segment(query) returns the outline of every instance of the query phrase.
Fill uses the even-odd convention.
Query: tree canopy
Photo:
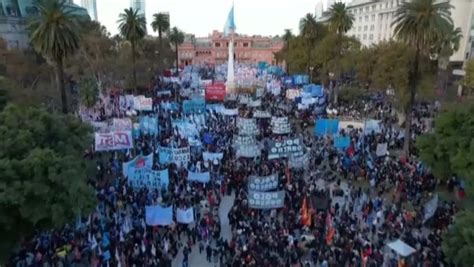
[[[450,175],[455,174],[467,181],[468,186],[473,184],[474,180],[474,103],[471,102],[469,105],[463,106],[452,107],[438,116],[435,121],[435,129],[433,133],[419,137],[417,141],[417,147],[420,152],[420,156],[423,162],[427,164],[432,170],[434,174],[441,178],[448,178]]]
[[[449,261],[455,264],[455,266],[474,266],[474,257],[472,256],[474,253],[474,228],[472,227],[474,224],[474,212],[470,211],[467,211],[460,214],[456,217],[456,223],[444,234],[442,248],[445,255]]]
[[[88,214],[95,205],[95,197],[93,188],[86,183],[86,174],[87,164],[83,156],[84,150],[91,144],[91,128],[72,116],[53,113],[41,108],[28,108],[9,105],[0,114],[0,168],[0,234],[2,238],[0,250],[0,256],[6,256],[22,239],[27,238],[37,230],[44,230],[61,227],[66,223],[72,222],[80,214]]]

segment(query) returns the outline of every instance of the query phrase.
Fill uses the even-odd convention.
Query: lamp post
[[[330,80],[330,89],[332,94],[334,94],[334,98],[336,99],[335,89],[334,88],[333,81],[334,73],[332,72],[327,73],[329,74]]]
[[[312,85],[313,81],[313,72],[314,66],[311,66],[309,67],[310,71],[310,82]]]

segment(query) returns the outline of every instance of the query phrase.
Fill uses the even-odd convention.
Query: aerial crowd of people
[[[98,205],[93,212],[62,228],[39,233],[21,244],[21,249],[10,258],[11,266],[178,266],[194,267],[191,256],[200,253],[208,266],[238,267],[243,266],[267,267],[286,266],[440,266],[445,262],[441,246],[441,236],[450,224],[458,208],[454,202],[441,201],[435,193],[439,182],[417,158],[414,148],[408,157],[399,155],[406,137],[412,141],[432,128],[432,120],[439,107],[433,103],[420,103],[414,109],[410,136],[405,136],[398,114],[386,96],[368,96],[330,104],[330,89],[318,92],[318,100],[300,106],[305,85],[285,84],[282,77],[259,70],[254,66],[238,66],[236,71],[251,73],[252,83],[258,82],[263,91],[249,95],[234,95],[219,103],[207,101],[204,109],[184,110],[183,102],[203,97],[203,88],[196,79],[210,78],[214,82],[219,75],[209,66],[189,66],[177,77],[156,77],[145,96],[152,99],[152,109],[147,111],[136,110],[124,104],[125,94],[113,92],[103,96],[94,108],[81,111],[78,116],[97,127],[115,118],[131,120],[133,133],[133,148],[98,152],[92,143],[83,156],[97,165],[96,175],[87,180],[95,188]],[[167,182],[158,187],[136,187],[124,173],[123,164],[146,155],[152,156],[152,171],[167,171]],[[146,206],[173,207],[173,219],[179,210],[192,210],[192,220],[187,223],[174,218],[172,223],[150,225]],[[179,162],[163,159],[163,148],[189,148],[189,156]],[[141,116],[156,118],[157,133],[145,132],[138,121]],[[209,179],[190,179],[190,173],[209,173]],[[301,96],[287,97],[289,89],[301,92]],[[223,207],[223,199],[232,199],[230,207]],[[453,185],[462,190],[462,185],[453,177]],[[254,183],[262,185],[269,178],[273,182],[256,188]],[[334,129],[327,126],[334,121],[339,125]]]

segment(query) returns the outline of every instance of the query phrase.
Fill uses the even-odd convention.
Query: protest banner
[[[437,209],[438,205],[438,196],[436,193],[435,195],[432,199],[425,203],[424,208],[424,212],[423,223],[424,223],[432,217],[433,217]]]
[[[173,208],[172,206],[166,207],[161,207],[160,205],[156,205],[154,206],[145,206],[145,221],[147,225],[152,226],[165,226],[169,225],[173,223]]]
[[[206,100],[211,101],[224,101],[225,98],[226,88],[224,83],[215,83],[213,84],[209,84],[205,86],[206,90],[205,95]]]
[[[125,102],[123,107],[120,108],[123,110],[129,110],[134,109],[134,96],[132,95],[125,95]]]
[[[303,155],[303,146],[301,140],[298,138],[289,138],[282,141],[270,141],[269,145],[270,149],[269,148],[268,158],[269,160],[274,159],[286,157],[288,157],[292,155],[295,156],[299,156]]]
[[[227,116],[237,116],[238,114],[238,108],[234,109],[230,109],[224,108],[225,109],[221,110],[221,114]]]
[[[133,106],[135,110],[146,111],[152,111],[153,109],[153,100],[152,98],[148,98],[142,95],[140,95],[134,97],[134,102]]]
[[[152,189],[163,189],[161,188],[167,189],[169,184],[169,174],[168,169],[161,170],[157,171],[153,170],[150,168],[143,168],[141,169],[135,169],[131,176],[128,176],[128,183],[132,188],[137,189],[145,188]]]
[[[238,118],[237,119],[237,127],[239,130],[239,134],[242,135],[257,135],[259,131],[255,119],[242,118],[240,117]]]
[[[385,156],[386,156],[387,152],[387,145],[389,144],[385,143],[379,143],[377,146],[376,150],[376,154],[378,157]]]
[[[206,110],[209,111],[215,112],[218,113],[222,113],[222,110],[226,109],[224,108],[226,107],[222,104],[206,104]]]
[[[271,116],[270,112],[266,111],[256,110],[253,113],[253,117],[256,118],[271,118]]]
[[[233,140],[233,144],[234,148],[237,148],[247,146],[255,146],[257,145],[257,141],[255,137],[256,136],[250,136],[234,135]]]
[[[293,75],[293,82],[295,85],[299,85],[308,84],[309,82],[309,76],[307,75]]]
[[[262,192],[276,189],[278,187],[279,181],[277,174],[271,174],[273,175],[265,176],[249,176],[248,179],[248,186],[249,190],[256,191],[262,191]]]
[[[156,136],[159,133],[158,128],[158,119],[155,117],[145,116],[141,116],[139,120],[140,128],[141,133],[148,135],[148,134]]]
[[[112,123],[112,130],[115,131],[128,131],[132,130],[132,124],[131,119],[127,118],[113,118]]]
[[[313,97],[320,97],[324,96],[324,91],[322,86],[320,85],[310,84],[303,86],[303,91],[310,94]]]
[[[89,123],[91,124],[95,132],[99,132],[104,133],[109,131],[109,127],[107,122],[103,121],[90,121]]]
[[[293,100],[301,95],[301,91],[298,89],[287,89],[286,92],[286,98],[290,100]]]
[[[261,88],[256,88],[255,97],[257,98],[261,98],[263,95],[265,90],[263,89],[265,88],[263,88],[259,87]]]
[[[261,152],[258,146],[256,145],[252,146],[241,146],[237,149],[236,154],[237,157],[251,158],[258,157],[261,155]]]
[[[291,126],[289,122],[288,117],[273,117],[271,118],[272,132],[275,134],[287,134],[291,132]]]
[[[210,173],[208,172],[199,173],[195,172],[192,172],[188,170],[188,175],[187,177],[188,181],[194,181],[202,183],[206,183],[210,181]]]
[[[186,114],[197,113],[201,113],[205,112],[205,100],[202,98],[193,98],[195,99],[188,100],[184,100],[182,105],[183,109],[183,112]]]
[[[378,120],[374,120],[373,119],[365,121],[364,126],[364,133],[365,135],[373,133],[380,133],[381,131],[380,122],[382,121]]]
[[[247,104],[249,107],[259,107],[261,104],[261,100],[253,100],[251,101]]]
[[[122,164],[122,172],[124,177],[131,177],[135,174],[132,173],[137,169],[142,169],[147,168],[151,169],[153,165],[153,153],[148,154],[150,155],[145,156],[139,155],[137,156],[133,159],[129,161]]]
[[[160,108],[164,110],[178,111],[179,110],[179,106],[178,103],[174,102],[163,102],[161,103],[160,104]]]
[[[353,121],[340,121],[339,124],[338,128],[339,130],[344,129],[348,130],[353,129],[362,129],[364,128],[364,124],[363,122]]]
[[[299,169],[305,168],[309,163],[309,154],[307,153],[304,154],[299,156],[290,155],[289,160],[289,166],[290,168]]]
[[[192,207],[187,209],[182,209],[178,208],[176,211],[176,218],[178,223],[187,224],[193,223],[194,221],[194,210]]]
[[[284,206],[285,190],[280,190],[282,191],[270,192],[265,192],[249,191],[248,194],[248,203],[250,208],[259,209],[265,209],[280,208]]]
[[[174,129],[175,127],[180,135],[189,139],[191,138],[191,139],[195,138],[199,136],[199,132],[196,126],[196,125],[189,121],[185,120],[175,120],[171,123]]]
[[[317,119],[315,125],[315,135],[321,136],[328,135],[333,135],[338,133],[339,124],[339,120],[335,119]]]
[[[114,132],[102,133],[95,133],[95,151],[106,151],[115,150],[128,149],[133,148],[133,142],[132,135],[131,131],[112,131]]]
[[[223,153],[215,153],[207,152],[203,152],[202,154],[204,162],[205,161],[211,161],[218,160],[218,161],[222,160],[223,156]]]
[[[182,148],[175,148],[161,147],[161,145],[158,149],[159,155],[159,162],[162,164],[172,163],[176,164],[178,167],[185,166],[185,168],[190,160],[190,147]]]
[[[350,144],[350,138],[347,136],[338,136],[334,138],[334,147],[338,149],[343,149],[341,150],[348,148]]]

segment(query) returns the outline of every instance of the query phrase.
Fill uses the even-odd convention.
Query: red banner
[[[208,100],[220,101],[224,101],[224,100],[226,93],[226,88],[225,84],[221,83],[216,83],[212,84],[206,85],[205,95],[205,99]]]

